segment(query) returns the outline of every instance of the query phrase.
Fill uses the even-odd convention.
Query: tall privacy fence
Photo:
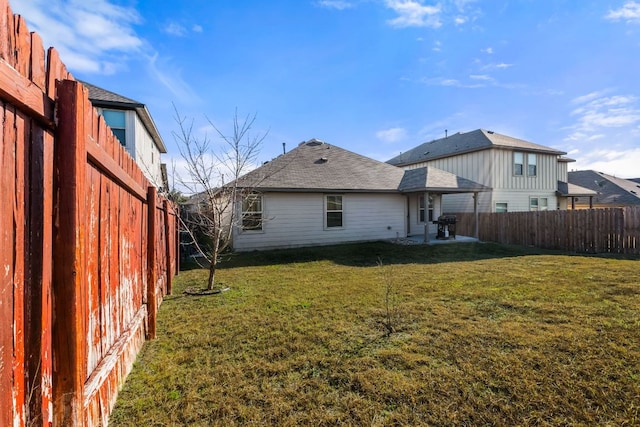
[[[13,14],[6,0],[0,0],[0,88],[2,135],[0,146],[0,426],[88,426],[106,424],[118,392],[145,339],[154,337],[157,308],[165,294],[171,292],[171,279],[177,272],[177,222],[174,207],[159,195],[90,104],[86,89],[67,72],[55,49],[50,48],[46,55],[39,34],[29,32],[23,18]]]
[[[525,245],[548,249],[555,249],[575,252],[598,253],[640,254],[640,207],[624,207],[618,208],[574,210],[560,210],[533,212],[491,213],[480,213],[478,236],[480,240],[505,244]],[[457,214],[457,234],[474,236],[475,228],[475,214]]]

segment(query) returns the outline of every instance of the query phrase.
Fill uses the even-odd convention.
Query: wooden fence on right
[[[531,212],[480,213],[478,236],[481,241],[530,246],[548,249],[555,249],[573,252],[596,253],[640,254],[640,206],[619,208],[576,210],[562,210]],[[475,236],[475,221],[473,213],[457,213],[456,231],[458,235]]]

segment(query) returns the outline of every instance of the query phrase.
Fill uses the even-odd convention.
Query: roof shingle
[[[521,150],[525,151],[545,153],[557,155],[565,155],[565,152],[537,144],[482,129],[478,129],[470,132],[453,134],[447,137],[422,144],[387,161],[389,164],[400,166],[418,163],[470,152],[493,148],[500,148]]]

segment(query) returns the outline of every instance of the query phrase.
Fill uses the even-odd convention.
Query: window
[[[527,156],[527,162],[528,166],[527,171],[528,176],[536,176],[537,174],[537,155],[535,154],[529,153]]]
[[[249,195],[243,200],[242,207],[242,230],[248,231],[253,230],[262,230],[262,222],[263,224],[262,216],[263,212],[262,203],[262,196],[258,195]]]
[[[514,175],[518,176],[522,176],[524,172],[523,170],[524,160],[524,154],[521,152],[514,152]]]
[[[121,144],[121,145],[126,146],[126,128],[125,111],[103,110],[102,113],[106,123],[112,130],[113,134],[117,137]]]
[[[531,197],[530,200],[530,210],[533,211],[544,211],[548,210],[548,198]]]
[[[343,226],[343,201],[341,195],[325,195],[325,219],[327,228],[338,228]]]
[[[424,195],[420,195],[419,198],[418,215],[420,224],[425,222],[425,210]],[[434,207],[433,198],[429,196],[428,217],[428,221],[431,222],[433,221],[433,215]]]
[[[501,202],[497,202],[495,205],[495,212],[498,213],[504,212],[508,212],[508,203]]]

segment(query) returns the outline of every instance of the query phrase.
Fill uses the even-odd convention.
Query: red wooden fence
[[[533,246],[542,248],[591,253],[611,253],[640,254],[640,207],[575,210],[561,210],[534,212],[492,213],[479,213],[479,240],[500,243]],[[474,236],[475,227],[474,214],[457,214],[457,234]]]
[[[66,70],[55,49],[49,48],[46,57],[39,35],[28,32],[23,18],[13,15],[6,0],[0,0],[0,89],[2,128],[2,141],[0,145],[0,426],[52,425],[105,425],[118,391],[145,339],[155,337],[155,313],[164,295],[171,291],[171,279],[177,271],[176,217],[171,205],[158,195],[91,105],[86,91]]]

